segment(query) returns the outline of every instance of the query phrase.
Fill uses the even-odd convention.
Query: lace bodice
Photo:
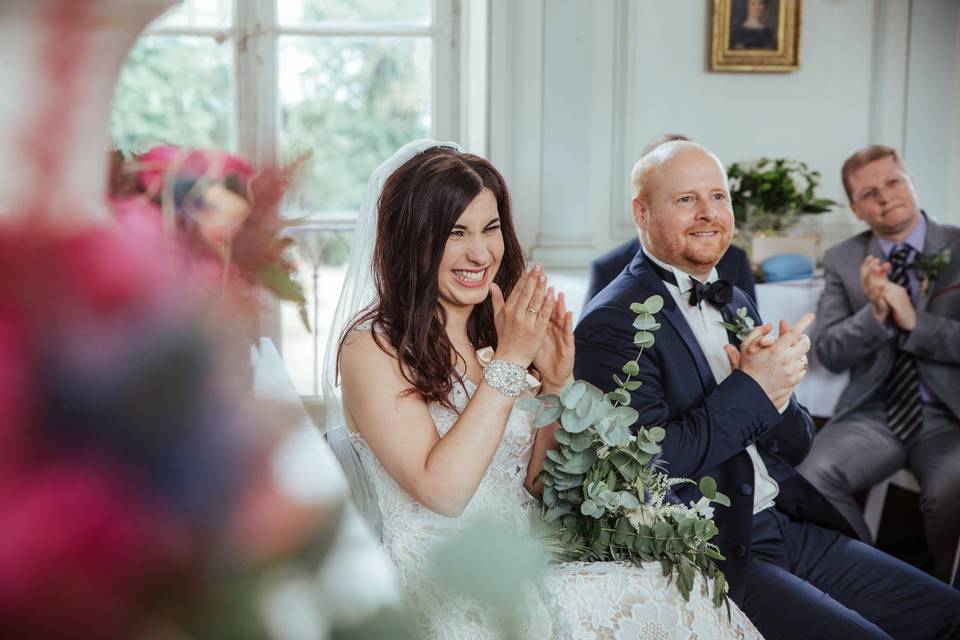
[[[520,532],[528,532],[531,512],[536,503],[523,486],[533,446],[535,434],[532,424],[532,415],[515,408],[508,419],[503,436],[490,465],[475,494],[459,517],[451,518],[438,514],[419,504],[403,491],[389,475],[358,433],[351,432],[350,437],[375,488],[381,513],[383,542],[394,557],[413,561],[414,557],[423,558],[422,547],[433,542],[437,536],[452,536],[462,531],[479,518],[496,520]],[[435,403],[428,407],[441,439],[456,423],[458,414]],[[471,381],[465,380],[463,385],[455,384],[451,393],[454,408],[462,412],[475,388]],[[407,562],[402,562],[400,568],[402,573]]]

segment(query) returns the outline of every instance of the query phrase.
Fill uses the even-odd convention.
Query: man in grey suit
[[[871,228],[831,248],[825,255],[825,289],[818,306],[812,344],[821,363],[834,372],[850,370],[850,383],[842,394],[833,418],[816,437],[811,453],[798,469],[845,515],[865,541],[871,537],[852,494],[867,489],[904,466],[912,472],[921,486],[920,504],[936,577],[948,579],[960,534],[960,290],[960,229],[931,221],[918,206],[915,187],[894,149],[874,144],[852,155],[843,166],[842,178],[852,211]],[[941,267],[925,268],[936,255]],[[947,249],[953,254],[947,263]]]

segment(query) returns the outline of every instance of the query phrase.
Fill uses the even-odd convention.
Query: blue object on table
[[[776,282],[799,279],[813,278],[813,262],[806,255],[789,253],[769,257],[759,265],[766,282]]]

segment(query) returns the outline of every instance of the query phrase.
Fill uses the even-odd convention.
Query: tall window
[[[301,277],[308,294],[313,333],[305,332],[292,308],[280,307],[279,322],[282,353],[301,395],[320,395],[320,371],[331,318],[341,287],[352,231],[367,177],[374,167],[405,142],[422,137],[456,138],[459,89],[456,15],[460,0],[188,0],[155,22],[134,48],[121,75],[115,96],[111,132],[115,144],[126,151],[139,151],[159,142],[236,150],[261,165],[308,155],[299,179],[285,200],[283,215],[303,220],[295,232],[300,250]]]

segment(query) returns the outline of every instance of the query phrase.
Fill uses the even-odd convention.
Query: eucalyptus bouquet
[[[655,344],[654,332],[660,328],[654,317],[663,307],[663,299],[655,294],[642,303],[633,303],[630,308],[636,314],[634,344],[640,349],[636,357],[623,365],[622,372],[612,375],[617,387],[608,393],[585,381],[577,380],[566,385],[558,395],[545,395],[522,400],[520,407],[536,413],[535,426],[540,427],[559,421],[556,437],[560,449],[549,451],[539,478],[543,483],[544,520],[553,526],[552,542],[558,555],[565,560],[594,561],[627,560],[638,564],[659,561],[666,576],[676,575],[676,583],[684,598],[688,600],[698,572],[713,585],[713,602],[717,607],[726,602],[727,582],[714,561],[725,559],[711,540],[717,533],[711,503],[730,506],[729,498],[718,491],[714,479],[703,476],[698,483],[702,498],[685,506],[672,501],[672,488],[684,484],[697,484],[691,479],[670,477],[665,469],[660,444],[667,432],[660,426],[632,428],[640,416],[630,405],[631,393],[640,387],[638,362],[644,350]]]

